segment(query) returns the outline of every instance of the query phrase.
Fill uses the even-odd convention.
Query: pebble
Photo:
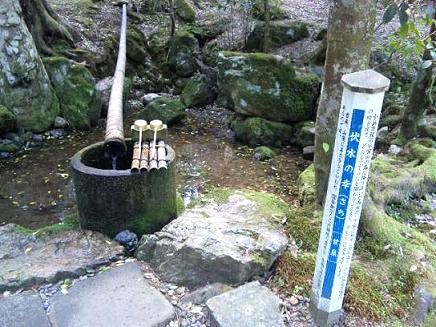
[[[55,119],[54,123],[54,127],[57,128],[65,128],[67,126],[67,122],[64,118],[57,116]]]
[[[11,155],[10,153],[6,152],[0,152],[0,159],[6,159],[10,157]]]
[[[144,105],[146,105],[157,99],[161,97],[160,95],[153,93],[147,93],[149,94],[145,94],[142,98],[142,101]]]
[[[44,139],[43,135],[39,134],[34,134],[32,138],[33,140],[38,142],[42,142]]]
[[[396,145],[392,144],[393,145],[390,145],[389,149],[389,153],[396,155],[398,155],[402,150],[402,148]]]
[[[296,298],[298,297],[292,296],[291,297],[289,300],[291,305],[295,306],[299,304],[300,301]]]

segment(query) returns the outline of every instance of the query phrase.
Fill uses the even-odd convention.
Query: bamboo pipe
[[[133,152],[133,158],[131,167],[131,171],[132,173],[136,173],[139,172],[140,168],[141,151],[139,142],[135,142]]]
[[[167,169],[166,154],[165,144],[162,140],[158,142],[157,158],[158,164],[158,169]]]
[[[149,145],[148,141],[145,141],[142,146],[140,165],[140,171],[143,172],[148,171],[149,169],[149,160],[148,162],[149,156]]]
[[[126,60],[126,43],[127,21],[127,5],[128,1],[119,1],[122,6],[122,16],[120,36],[118,57],[111,92],[108,109],[105,138],[105,151],[110,157],[115,158],[125,153],[127,150],[126,144],[124,139],[123,118],[123,95]]]
[[[158,167],[157,155],[157,151],[153,151],[154,146],[153,141],[150,141],[149,161],[149,171],[155,169],[159,168]]]

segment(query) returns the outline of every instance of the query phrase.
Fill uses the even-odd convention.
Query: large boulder
[[[207,200],[185,211],[180,217],[173,221],[156,234],[143,236],[136,254],[138,258],[149,262],[155,271],[163,280],[192,287],[200,287],[210,283],[219,282],[229,284],[237,284],[246,282],[256,276],[263,275],[287,246],[288,240],[281,223],[288,213],[288,205],[272,194],[244,191],[215,190],[214,195]]]
[[[187,23],[191,23],[195,22],[196,16],[196,14],[193,3],[189,0],[175,0],[174,2],[175,10],[176,14],[185,22]]]
[[[14,129],[16,125],[16,118],[14,114],[5,107],[1,105],[0,106],[0,134],[10,131]]]
[[[281,21],[274,21],[270,22],[269,31],[269,46],[272,48],[277,48],[300,40],[309,36],[309,32],[306,24],[302,22],[289,20],[283,20]],[[248,37],[245,48],[250,51],[264,51],[266,24],[265,22],[258,22]]]
[[[270,121],[259,117],[246,118],[248,119],[238,118],[232,121],[231,127],[235,134],[235,138],[240,142],[254,146],[257,145],[265,145],[279,147],[290,143],[293,135],[293,130],[292,126],[282,123]]]
[[[270,1],[269,4],[269,19],[272,20],[281,20],[287,18],[288,18],[288,14],[286,10],[282,5],[282,1],[276,1],[278,0],[274,1]],[[251,11],[251,15],[255,18],[261,20],[266,20],[267,16],[264,8],[265,4],[265,0],[254,0],[253,2],[253,6]]]
[[[137,119],[143,119],[147,121],[155,120],[157,119],[162,121],[166,124],[173,124],[178,122],[183,119],[186,115],[185,111],[186,107],[179,99],[171,99],[164,97],[162,97],[155,100],[150,103],[142,110],[137,114]]]
[[[220,52],[218,62],[218,90],[220,103],[243,115],[261,117],[272,121],[285,122],[296,122],[308,120],[314,116],[315,104],[319,94],[320,82],[318,77],[314,75],[297,76],[291,63],[282,57],[270,54],[254,53]]]
[[[146,42],[144,34],[137,28],[132,25],[128,28],[126,37],[127,57],[131,62],[131,63],[144,64],[146,56]]]
[[[224,33],[227,29],[231,20],[229,17],[221,16],[211,15],[203,18],[201,22],[197,22],[186,27],[198,40],[201,46],[208,42],[216,38],[220,35]]]
[[[55,118],[59,113],[59,103],[37,51],[32,37],[23,18],[19,1],[9,0],[0,1],[0,103],[15,115],[17,127],[38,132],[46,131],[52,124]]]
[[[53,228],[51,233],[40,232],[36,233],[26,230],[14,224],[10,224],[0,227],[0,292],[45,283],[52,283],[68,277],[76,277],[85,273],[87,268],[94,267],[115,260],[123,255],[124,251],[123,247],[99,233],[88,231],[71,230],[67,231],[57,231]]]
[[[60,102],[61,108],[61,116],[66,119],[71,128],[84,130],[88,129],[100,119],[101,106],[101,100],[100,95],[96,88],[95,80],[89,71],[84,65],[76,63],[63,57],[47,57],[43,61]]]
[[[196,57],[198,57],[199,53],[199,45],[198,41],[193,34],[185,30],[179,30],[170,40],[170,46],[168,56],[168,61],[169,67],[176,76],[181,77],[188,77],[192,76],[197,69]]]
[[[188,107],[201,105],[208,104],[214,101],[216,94],[214,82],[211,78],[205,75],[196,75],[188,81],[183,90],[181,95],[181,99],[186,106]]]

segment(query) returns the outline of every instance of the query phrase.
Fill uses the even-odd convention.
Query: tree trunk
[[[263,51],[265,52],[269,52],[270,48],[270,34],[271,22],[269,0],[264,0],[264,5],[265,23],[264,38]]]
[[[175,11],[174,0],[169,0],[169,8],[170,12],[171,26],[170,35],[172,38],[175,34],[176,26],[176,18]]]
[[[74,41],[69,29],[59,18],[49,5],[46,0],[19,0],[27,26],[33,37],[36,46],[40,54],[47,55],[52,55],[54,54],[52,46],[56,41],[65,41],[67,46],[74,47]]]
[[[418,123],[420,119],[422,119],[425,111],[430,105],[429,95],[428,92],[431,92],[431,84],[433,76],[433,64],[428,67],[419,69],[416,79],[413,84],[408,103],[404,113],[401,127],[400,134],[406,140],[417,136]],[[433,23],[430,30],[430,34],[433,42],[436,44],[436,24]],[[432,60],[430,50],[426,50],[423,56],[423,60]],[[436,12],[432,17],[436,20]]]
[[[325,75],[317,114],[315,144],[315,162],[316,194],[317,202],[321,204],[324,202],[328,181],[339,112],[341,103],[342,91],[340,80],[344,74],[367,69],[369,60],[374,31],[376,12],[376,0],[334,0],[330,11],[325,68]],[[324,150],[324,143],[329,144],[329,151]]]

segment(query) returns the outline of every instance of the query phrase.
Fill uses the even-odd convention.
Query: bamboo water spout
[[[104,145],[106,155],[112,158],[116,158],[125,153],[127,149],[124,137],[123,120],[123,94],[125,73],[126,61],[126,43],[127,21],[127,9],[128,1],[125,0],[118,3],[122,6],[122,16],[118,56],[108,108],[106,131]]]

